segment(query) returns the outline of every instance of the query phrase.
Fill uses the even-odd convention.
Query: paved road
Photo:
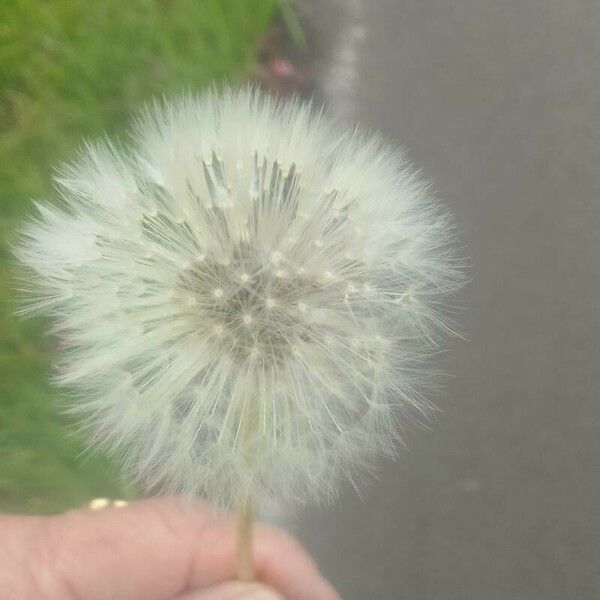
[[[414,160],[425,169],[456,214],[472,263],[472,282],[465,292],[465,325],[471,341],[457,344],[450,365],[456,375],[438,401],[443,410],[432,430],[413,433],[399,462],[382,466],[379,481],[369,483],[363,501],[348,489],[337,507],[303,515],[300,535],[347,600],[405,599],[410,600],[590,600],[600,598],[600,128],[600,4],[593,0],[310,0],[320,90],[335,110],[382,131],[409,148]]]

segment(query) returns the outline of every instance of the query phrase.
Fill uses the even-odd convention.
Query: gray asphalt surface
[[[409,437],[409,448],[396,463],[383,464],[377,481],[368,482],[363,500],[348,488],[337,506],[303,514],[299,534],[346,600],[495,600],[600,599],[600,273],[600,3],[593,0],[310,0],[304,7],[312,32],[319,89],[334,111],[356,119],[406,146],[456,214],[471,263],[472,282],[463,294],[464,326],[471,340],[454,344],[447,366],[455,375],[437,401],[442,410],[431,431],[414,431]]]

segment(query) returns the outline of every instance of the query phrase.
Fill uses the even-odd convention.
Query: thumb
[[[261,584],[253,583],[230,582],[212,588],[194,592],[189,592],[184,595],[177,598],[176,600],[284,600],[283,597],[272,589]]]

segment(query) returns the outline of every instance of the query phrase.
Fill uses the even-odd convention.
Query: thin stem
[[[244,498],[238,503],[237,510],[237,566],[238,578],[240,581],[247,582],[253,581],[255,577],[253,563],[252,539],[253,525],[252,503],[249,498]]]

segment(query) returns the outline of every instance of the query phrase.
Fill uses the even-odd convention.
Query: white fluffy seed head
[[[71,404],[98,442],[122,456],[128,471],[150,488],[204,495],[224,506],[247,494],[300,502],[332,496],[340,477],[350,476],[375,456],[392,451],[398,418],[427,414],[431,406],[422,394],[432,375],[429,360],[448,328],[447,299],[463,282],[453,249],[451,220],[400,153],[357,131],[340,131],[309,106],[298,101],[282,103],[252,90],[207,93],[151,106],[136,123],[131,149],[123,151],[108,143],[89,145],[77,163],[64,167],[58,181],[61,205],[39,204],[39,215],[24,226],[16,255],[30,268],[24,280],[29,300],[25,312],[49,312],[66,347],[58,381],[78,391]]]

